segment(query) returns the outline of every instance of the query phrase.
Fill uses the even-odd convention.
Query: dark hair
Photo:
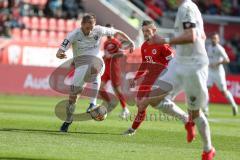
[[[113,25],[109,23],[108,23],[104,26],[109,28],[113,27]]]
[[[84,16],[82,18],[82,23],[85,23],[93,19],[95,22],[96,20],[96,15],[93,13],[88,13],[84,14]]]
[[[142,22],[142,26],[153,25],[154,25],[154,22],[150,20],[145,20]]]

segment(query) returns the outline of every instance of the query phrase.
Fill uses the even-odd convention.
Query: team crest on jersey
[[[97,40],[99,39],[99,36],[98,35],[94,35],[94,39]]]
[[[157,52],[156,48],[155,50],[154,48],[152,51],[152,54],[156,54]]]

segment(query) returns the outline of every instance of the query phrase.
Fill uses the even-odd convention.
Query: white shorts
[[[224,91],[227,90],[227,85],[226,81],[225,72],[223,67],[219,67],[221,68],[214,70],[216,69],[213,69],[209,68],[209,71],[207,85],[208,87],[212,87],[214,83],[215,85],[216,83],[216,85],[220,91]]]
[[[75,65],[75,69],[73,77],[73,85],[79,87],[83,87],[83,86],[86,82],[89,83],[96,82],[97,79],[100,79],[104,72],[105,68],[105,66],[103,60],[99,58],[92,56],[79,56],[80,58],[76,60],[74,60]]]
[[[172,60],[169,65],[168,70],[165,74],[160,77],[160,79],[169,83],[173,85],[173,89],[170,93],[166,98],[173,100],[177,94],[181,91],[185,92],[187,102],[190,110],[197,110],[201,108],[206,106],[208,101],[207,76],[208,78],[208,65],[189,64],[185,64],[177,63],[176,61]]]

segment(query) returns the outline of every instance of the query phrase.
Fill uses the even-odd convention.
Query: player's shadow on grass
[[[78,132],[72,131],[74,132],[68,132],[66,133],[55,130],[46,130],[32,129],[28,129],[12,128],[0,128],[0,133],[1,131],[5,132],[3,131],[8,132],[30,132],[34,133],[34,132],[47,134],[58,135],[65,135],[70,134],[68,135],[75,134],[91,134],[89,135],[93,134],[94,136],[94,134],[98,135],[96,134],[103,135],[122,135],[120,134],[115,133],[101,132],[86,132],[82,131]]]

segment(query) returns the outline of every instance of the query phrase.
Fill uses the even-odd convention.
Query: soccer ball
[[[102,105],[99,106],[95,109],[91,111],[90,112],[91,117],[95,120],[98,121],[102,121],[106,119],[107,117],[107,108],[104,106],[100,106]]]

